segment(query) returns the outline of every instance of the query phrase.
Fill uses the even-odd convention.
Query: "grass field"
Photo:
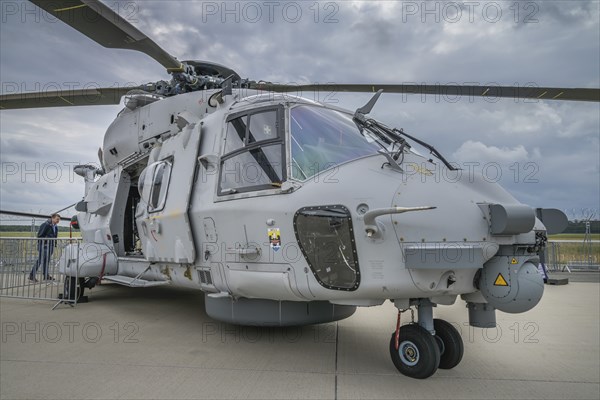
[[[586,234],[567,234],[549,235],[549,241],[556,240],[570,240],[573,242],[565,242],[549,244],[547,251],[549,262],[556,258],[556,263],[564,266],[576,262],[585,262],[598,265],[600,262],[600,243],[593,243],[584,246],[583,240]],[[600,240],[600,234],[590,234],[590,240]]]
[[[569,233],[565,234],[561,234],[551,235],[549,236],[549,240],[577,240],[582,241],[584,238],[585,234],[581,233]],[[600,234],[591,234],[590,237],[593,240],[600,240]]]
[[[569,264],[575,262],[589,262],[592,264],[600,264],[600,243],[592,243],[591,246],[584,248],[583,243],[579,241],[580,242],[572,242],[550,243],[547,248],[547,256],[549,262],[553,261],[553,257],[557,258],[557,263],[561,265]],[[553,256],[553,252],[557,252],[555,256]]]

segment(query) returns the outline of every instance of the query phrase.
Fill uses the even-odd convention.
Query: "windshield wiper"
[[[353,120],[362,135],[366,137],[364,130],[366,129],[371,133],[375,135],[378,140],[376,142],[383,148],[378,152],[386,156],[386,158],[391,157],[394,162],[390,164],[394,164],[401,170],[402,170],[395,161],[399,158],[400,152],[401,154],[406,146],[410,147],[403,138],[399,138],[396,134],[389,135],[389,128],[380,130],[378,125],[373,126],[374,120],[366,118],[366,115],[370,113],[373,107],[382,93],[384,92],[381,88],[364,106],[357,109],[354,114]],[[391,150],[393,150],[395,145],[399,144],[399,152],[393,153],[385,148],[384,144],[391,145]]]
[[[375,142],[381,146],[382,148],[378,150],[378,153],[384,156],[388,161],[387,164],[394,169],[403,172],[403,170],[400,166],[403,160],[399,162],[397,161],[401,154],[403,154],[404,148],[410,147],[404,138],[398,138],[401,140],[395,140],[393,139],[376,127],[372,125],[372,120],[363,118],[361,119],[354,117],[354,121],[358,128],[360,133],[366,138],[367,136],[364,131],[365,129],[377,138]],[[392,151],[397,143],[399,146],[399,150],[395,152],[388,150],[384,145],[384,143],[391,146]]]
[[[405,147],[411,147],[402,136],[409,138],[418,144],[426,148],[437,158],[442,161],[449,170],[454,171],[459,169],[450,164],[434,147],[425,142],[405,133],[402,129],[391,129],[373,119],[366,118],[366,115],[370,113],[377,100],[384,90],[380,89],[363,107],[357,109],[352,119],[358,127],[360,132],[364,135],[363,129],[367,129],[385,143],[392,145],[396,144],[400,145],[399,151],[395,153],[388,152],[395,162],[403,152]]]
[[[426,148],[430,151],[430,154],[432,154],[437,158],[442,161],[447,168],[452,171],[460,170],[452,165],[431,145],[406,133],[401,129],[394,128],[392,131],[398,134],[406,137],[420,145]]]
[[[406,133],[401,129],[394,128],[392,129],[372,119],[366,119],[362,121],[355,119],[355,123],[361,126],[361,134],[363,129],[367,129],[372,133],[385,142],[391,144],[399,144],[400,147],[398,152],[393,153],[394,160],[397,160],[405,148],[411,148],[411,147],[402,136],[404,136],[422,146],[430,151],[430,153],[440,160],[449,170],[454,171],[460,169],[455,167],[447,161],[435,147]]]

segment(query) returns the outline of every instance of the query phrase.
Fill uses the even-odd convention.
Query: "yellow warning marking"
[[[172,72],[183,72],[184,70],[183,64],[180,64],[179,67],[171,68],[167,68],[167,72],[171,73]]]
[[[487,88],[482,94],[482,96],[486,96],[487,94],[490,90],[490,88]]]
[[[509,286],[505,279],[502,275],[503,274],[499,273],[494,283],[494,286]]]
[[[547,94],[547,91],[545,91],[540,95],[539,94],[538,99],[542,98],[543,96]]]
[[[559,97],[563,94],[564,94],[564,92],[560,92],[560,93],[553,97],[553,99],[557,99]]]
[[[61,12],[75,9],[84,7],[88,7],[87,6],[86,4],[81,4],[79,5],[74,6],[70,7],[67,7],[59,9],[54,9],[54,12]]]
[[[414,171],[422,175],[431,176],[433,175],[433,172],[424,167],[419,165],[415,163],[407,163],[407,165],[409,165],[414,168]]]
[[[513,257],[511,261],[511,264],[516,264],[518,263],[517,259]]]

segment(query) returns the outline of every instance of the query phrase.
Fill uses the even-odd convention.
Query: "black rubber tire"
[[[440,350],[437,342],[434,336],[430,334],[427,330],[416,324],[401,326],[399,337],[399,350],[395,349],[395,332],[392,334],[390,342],[390,354],[393,362],[400,373],[411,378],[422,379],[428,378],[436,372],[440,361]]]
[[[436,336],[443,342],[443,351],[440,358],[439,369],[451,369],[457,366],[463,358],[464,350],[463,342],[460,334],[454,326],[448,322],[440,319],[434,319],[434,328],[436,332]]]
[[[73,277],[65,276],[63,291],[63,299],[72,301],[75,300],[75,296],[77,296],[77,301],[79,301],[83,294],[84,287],[80,284],[83,278],[80,278],[78,283],[77,278]]]
[[[86,287],[85,284],[86,279],[84,278],[79,278],[78,281],[79,281],[78,290],[78,302],[82,298]]]

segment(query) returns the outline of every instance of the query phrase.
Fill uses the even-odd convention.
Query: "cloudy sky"
[[[600,14],[598,1],[364,1],[294,2],[276,1],[206,2],[186,1],[112,1],[105,3],[179,59],[209,60],[230,66],[243,77],[280,83],[421,83],[580,87],[600,87]],[[534,206],[562,208],[571,219],[600,209],[600,105],[593,103],[426,97],[384,94],[371,114],[388,125],[400,127],[437,147],[448,159],[499,182],[524,203]],[[83,181],[72,173],[72,165],[96,161],[105,130],[121,107],[101,106],[0,111],[1,209],[48,213],[80,200],[83,194]],[[28,91],[137,84],[168,78],[162,67],[145,55],[134,51],[106,49],[26,2],[2,0],[0,35],[0,78],[3,94],[18,89]],[[324,100],[353,110],[365,103],[370,95],[332,93]]]

